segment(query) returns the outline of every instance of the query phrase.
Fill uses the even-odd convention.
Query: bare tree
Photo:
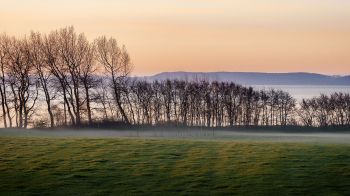
[[[93,120],[92,119],[91,105],[91,101],[90,92],[91,88],[96,87],[98,82],[98,78],[94,75],[97,68],[95,62],[95,45],[87,42],[85,42],[86,46],[86,53],[84,54],[83,61],[80,68],[81,70],[81,74],[80,79],[83,85],[85,93],[86,104],[88,119],[89,124],[91,125]]]
[[[54,117],[51,107],[51,102],[53,98],[53,93],[50,92],[50,83],[52,80],[52,74],[50,70],[49,65],[45,59],[43,40],[41,34],[39,33],[31,33],[29,43],[29,47],[31,59],[32,66],[35,67],[37,76],[40,83],[41,89],[43,90],[44,94],[50,121],[50,127],[54,127],[55,126]]]
[[[16,109],[17,116],[18,120],[18,127],[23,128],[27,128],[30,112],[32,112],[38,97],[38,84],[36,78],[33,74],[34,69],[30,53],[30,45],[27,39],[25,38],[21,40],[13,40],[10,52],[10,58],[9,77],[11,78],[12,84],[11,82],[13,95],[18,102]]]
[[[1,104],[2,108],[3,118],[4,127],[7,128],[8,126],[7,121],[7,119],[9,123],[9,127],[12,127],[12,119],[10,115],[10,110],[8,102],[7,91],[6,79],[7,75],[6,72],[8,68],[10,62],[10,58],[11,38],[10,39],[6,34],[0,35],[0,73],[1,71],[0,78],[0,86]]]
[[[54,84],[54,85],[58,91],[61,91],[63,97],[64,111],[64,120],[66,126],[67,124],[67,118],[66,111],[68,111],[71,121],[72,124],[75,124],[75,117],[72,111],[71,106],[71,102],[69,101],[68,92],[69,88],[68,83],[69,85],[68,76],[68,71],[67,69],[62,62],[61,58],[60,57],[60,46],[58,41],[59,39],[59,35],[57,31],[53,31],[48,35],[43,38],[43,51],[45,62],[53,76],[55,77],[58,84]]]
[[[124,121],[129,124],[129,120],[127,115],[123,108],[121,100],[122,92],[123,87],[122,86],[123,82],[130,73],[132,68],[129,55],[124,46],[120,47],[117,42],[114,38],[107,39],[106,37],[101,37],[96,40],[97,52],[97,60],[104,66],[105,70],[108,74],[108,77],[110,77],[115,100],[119,110],[121,113]]]

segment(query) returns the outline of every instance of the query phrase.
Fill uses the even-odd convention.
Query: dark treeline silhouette
[[[302,124],[306,126],[320,127],[335,126],[350,126],[350,95],[347,93],[334,93],[329,96],[323,94],[317,97],[310,99],[305,99],[300,103],[300,107],[298,110],[298,115]]]
[[[275,89],[257,91],[250,87],[246,87],[230,82],[185,81],[177,80],[167,80],[159,82],[133,81],[128,84],[128,95],[131,100],[130,108],[133,108],[133,124],[171,124],[189,126],[222,127],[239,126],[305,126],[316,127],[339,126],[350,126],[350,95],[343,93],[335,93],[329,96],[323,94],[318,97],[303,100],[299,103],[288,93],[281,90],[273,90]]]
[[[279,126],[296,125],[320,127],[331,126],[350,126],[350,101],[349,94],[336,93],[330,96],[322,95],[316,98],[304,100],[299,104],[289,93],[279,90],[263,90],[257,91],[250,87],[246,87],[228,82],[208,82],[204,80],[195,81],[169,80],[151,82],[143,81],[129,77],[132,67],[129,55],[125,47],[118,44],[114,38],[99,37],[93,41],[89,41],[84,34],[77,34],[72,26],[43,34],[35,32],[22,38],[11,37],[4,34],[0,36],[0,87],[2,124],[5,128],[12,127],[26,128],[30,126],[44,127],[67,126],[92,126],[98,123],[122,122],[126,125],[168,125],[214,127],[251,126]]]
[[[233,83],[221,82],[211,82],[201,81],[197,82],[193,81],[189,82],[177,80],[165,80],[167,81],[149,83],[144,81],[134,81],[129,84],[131,101],[131,107],[134,111],[136,118],[132,120],[136,124],[155,124],[170,123],[178,125],[216,127],[243,125],[243,126],[256,125],[254,126],[263,125],[269,126],[280,125],[286,125],[295,123],[293,120],[292,115],[295,108],[295,100],[286,92],[273,90],[265,91],[255,91],[250,87],[244,87]]]

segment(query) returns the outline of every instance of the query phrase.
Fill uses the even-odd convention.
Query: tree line
[[[230,82],[209,82],[205,80],[169,80],[149,82],[129,77],[133,66],[129,54],[124,46],[119,44],[116,39],[102,36],[92,41],[88,40],[85,35],[76,33],[73,27],[67,27],[44,34],[33,32],[28,36],[20,38],[1,34],[0,39],[0,81],[1,113],[2,123],[5,128],[10,127],[26,128],[30,126],[42,126],[47,127],[92,125],[98,122],[122,122],[135,125],[161,125],[165,124],[189,126],[219,127],[234,126],[282,126],[293,125],[316,126],[350,126],[350,101],[349,94],[337,93],[328,96],[324,95],[311,99],[306,99],[299,103],[288,93],[280,90],[255,90],[251,87],[246,87]]]
[[[329,96],[322,94],[318,97],[313,98],[309,99],[305,99],[300,103],[300,107],[298,111],[298,115],[302,124],[306,126],[318,127],[337,126],[350,126],[350,95],[347,93],[334,93]]]

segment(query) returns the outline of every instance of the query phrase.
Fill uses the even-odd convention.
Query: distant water
[[[339,92],[348,93],[350,94],[350,86],[334,85],[325,86],[321,85],[252,85],[253,88],[257,90],[266,89],[266,90],[271,89],[279,89],[290,93],[293,97],[297,99],[297,101],[300,101],[304,98],[311,98],[321,95],[319,94],[324,94],[329,95],[335,92]]]

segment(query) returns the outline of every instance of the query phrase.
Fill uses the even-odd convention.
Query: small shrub
[[[49,127],[48,126],[48,122],[45,120],[41,120],[43,119],[36,121],[35,120],[34,127],[34,128],[41,129]]]

